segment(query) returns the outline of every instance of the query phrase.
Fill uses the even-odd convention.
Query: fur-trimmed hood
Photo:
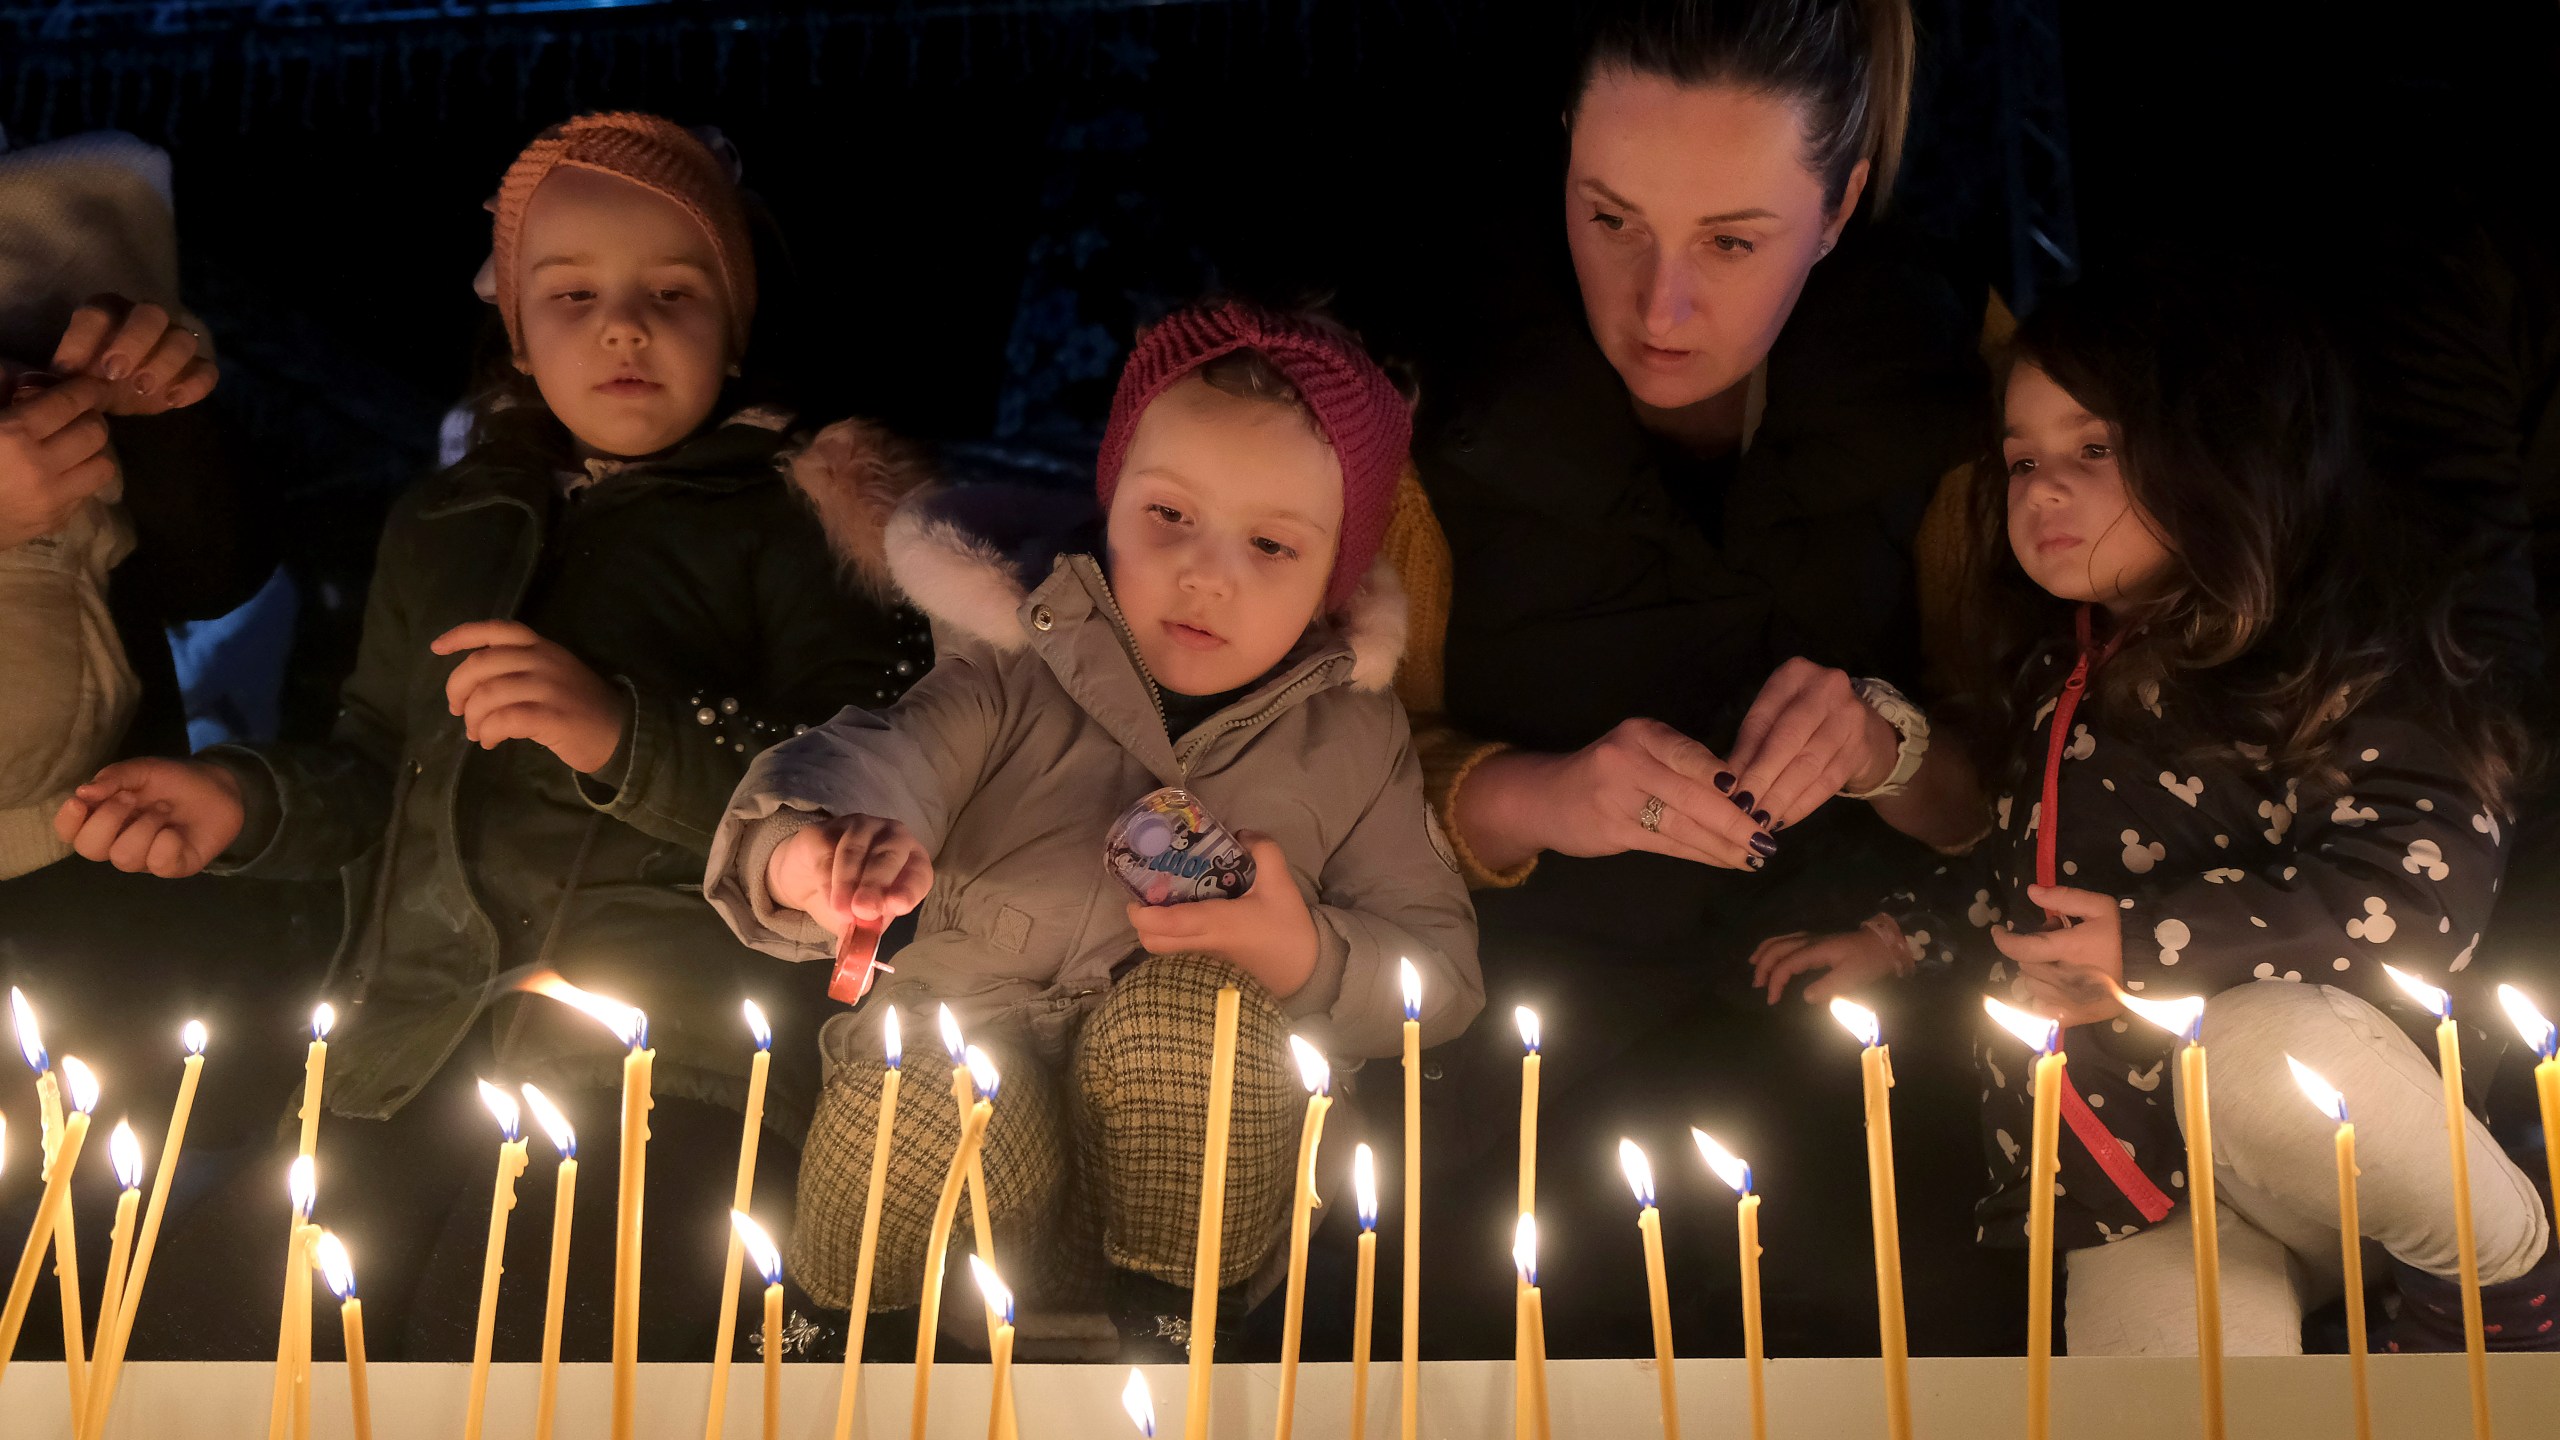
[[[1060,557],[1082,549],[1098,550],[1093,501],[1084,495],[1002,483],[919,489],[895,506],[881,542],[887,569],[899,595],[941,625],[1001,652],[1021,651],[1033,638],[1025,603]],[[1407,605],[1402,585],[1392,565],[1381,557],[1354,594],[1326,621],[1352,653],[1351,685],[1367,692],[1390,688],[1407,642]]]
[[[899,598],[899,588],[890,572],[884,540],[891,517],[901,502],[931,487],[935,477],[923,447],[868,419],[853,418],[829,424],[803,445],[784,454],[780,462],[789,481],[813,507],[830,547],[847,577],[872,597],[890,602]]]

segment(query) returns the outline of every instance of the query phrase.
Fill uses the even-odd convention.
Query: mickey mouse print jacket
[[[2022,992],[1987,933],[1993,925],[2043,929],[2045,916],[2027,897],[2050,831],[2052,883],[2113,895],[2121,902],[2125,989],[2162,999],[2215,993],[2255,981],[2342,986],[2388,1012],[2417,1013],[2384,973],[2383,961],[2440,980],[2467,967],[2490,913],[2505,859],[2501,818],[2470,795],[2445,744],[2408,719],[2361,713],[2347,718],[2336,749],[2345,784],[2320,799],[2238,755],[2215,765],[2181,761],[2078,710],[2075,677],[2099,656],[2063,644],[2027,669],[2042,694],[2016,784],[1995,798],[1994,826],[1974,850],[1888,905],[1917,957]],[[2056,1233],[2063,1249],[2117,1241],[2165,1218],[2184,1200],[2185,1152],[2172,1098],[2176,1038],[2131,1016],[2068,1029]],[[2032,1055],[1988,1021],[1976,1039],[1991,1191],[1977,1208],[1978,1240],[1996,1246],[2024,1246]]]

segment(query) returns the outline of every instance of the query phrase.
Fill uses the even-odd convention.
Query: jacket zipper
[[[1232,719],[1213,730],[1199,734],[1176,755],[1178,772],[1187,778],[1190,766],[1214,741],[1235,730],[1263,723],[1286,707],[1298,693],[1326,677],[1333,667],[1328,659],[1286,686],[1267,704],[1253,714]]]
[[[1123,640],[1128,653],[1146,686],[1161,729],[1166,724],[1166,718],[1161,689],[1149,670],[1140,652],[1132,630],[1117,604],[1106,578],[1100,589],[1101,608],[1112,621]]]

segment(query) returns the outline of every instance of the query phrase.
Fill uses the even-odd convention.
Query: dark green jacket
[[[252,877],[345,879],[348,916],[329,990],[345,1016],[332,1046],[326,1103],[346,1117],[386,1118],[429,1081],[487,1013],[500,1072],[566,1088],[618,1084],[620,1043],[556,1002],[498,991],[496,977],[539,960],[572,980],[648,1011],[657,1091],[740,1107],[751,1049],[739,1001],[757,998],[781,1031],[768,1116],[788,1135],[804,1126],[814,1074],[809,1041],[826,1005],[822,967],[791,967],[742,947],[699,894],[711,833],[756,750],[849,704],[885,704],[931,661],[924,625],[853,583],[829,543],[869,501],[862,495],[811,493],[824,473],[781,474],[782,435],[737,418],[655,461],[634,465],[565,499],[549,451],[522,439],[492,441],[401,497],[386,526],[345,706],[328,742],[217,748],[206,753],[244,778],[251,824],[217,870]],[[481,750],[449,711],[443,687],[458,658],[431,655],[429,642],[458,623],[516,618],[627,690],[634,718],[603,784],[526,740]],[[894,486],[905,472],[879,465],[863,484]]]

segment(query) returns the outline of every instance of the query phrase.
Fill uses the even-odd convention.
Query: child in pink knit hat
[[[1102,543],[1057,548],[1008,543],[1029,501],[960,489],[907,502],[887,527],[889,572],[937,625],[938,665],[894,708],[852,711],[767,753],[737,792],[716,839],[704,891],[746,942],[784,958],[817,959],[913,910],[920,926],[877,995],[928,1036],[945,1004],[1005,1074],[983,1168],[999,1263],[1029,1304],[1089,1310],[1105,1267],[1123,1325],[1153,1336],[1193,1273],[1207,1058],[1220,987],[1238,989],[1240,1009],[1222,1280],[1245,1305],[1283,1227],[1303,1089],[1289,1036],[1341,1058],[1394,1054],[1400,1040],[1402,964],[1421,975],[1425,1041],[1452,1037],[1482,1007],[1472,909],[1444,840],[1433,831],[1403,710],[1389,688],[1404,640],[1403,595],[1378,553],[1411,431],[1406,401],[1349,334],[1326,322],[1228,303],[1180,311],[1143,335],[1121,378],[1097,471]],[[881,1072],[881,1027],[871,1015],[843,1015],[821,1034],[828,1077],[804,1157],[790,1269],[822,1302],[850,1303]],[[1133,805],[1168,787],[1186,794],[1151,801],[1157,854],[1184,877],[1215,870],[1222,898],[1139,904],[1105,862],[1106,837]],[[928,1193],[953,1151],[951,1107],[900,1107],[889,1194]],[[873,1304],[912,1304],[928,1241],[912,1207],[883,1219]],[[1241,840],[1251,867],[1220,848],[1204,812]]]

